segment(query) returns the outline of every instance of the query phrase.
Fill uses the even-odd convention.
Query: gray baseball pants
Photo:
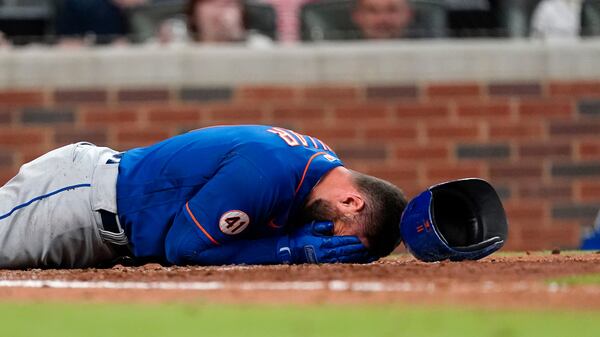
[[[89,267],[108,262],[118,257],[113,244],[126,244],[125,234],[104,231],[100,215],[97,211],[101,209],[116,213],[116,182],[118,171],[118,164],[106,164],[117,151],[83,142],[65,146],[52,151],[22,166],[18,174],[0,189],[0,268],[68,268]]]

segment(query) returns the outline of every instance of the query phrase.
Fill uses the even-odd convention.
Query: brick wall
[[[316,136],[329,143],[350,167],[387,179],[402,187],[410,197],[428,186],[449,179],[476,176],[490,180],[502,195],[510,222],[509,249],[573,248],[577,246],[581,231],[592,224],[600,203],[600,82],[530,82],[524,83],[428,83],[414,85],[354,87],[349,85],[318,87],[303,86],[183,88],[106,88],[78,90],[53,89],[8,91],[0,91],[0,181],[5,182],[16,173],[20,165],[53,148],[82,139],[121,150],[152,143],[188,130],[216,124],[259,123],[278,125]]]

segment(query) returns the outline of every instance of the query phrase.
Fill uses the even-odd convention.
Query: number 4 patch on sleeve
[[[222,215],[219,221],[219,227],[221,231],[225,234],[230,235],[235,235],[243,232],[245,228],[247,228],[250,223],[250,220],[247,214],[242,211],[237,210],[233,210],[227,212]]]

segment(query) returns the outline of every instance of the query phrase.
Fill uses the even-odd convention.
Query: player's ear
[[[340,206],[345,214],[347,212],[355,213],[359,212],[363,209],[365,205],[364,198],[359,194],[353,192],[349,192],[344,194],[344,195],[340,202]]]

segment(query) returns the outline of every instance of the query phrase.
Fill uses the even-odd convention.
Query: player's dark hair
[[[354,171],[352,170],[354,182],[359,191],[363,194],[365,203],[364,208],[357,219],[363,226],[363,234],[367,240],[370,252],[379,257],[387,256],[397,247],[401,240],[399,226],[402,213],[407,204],[407,200],[400,189],[394,185],[384,180]]]

